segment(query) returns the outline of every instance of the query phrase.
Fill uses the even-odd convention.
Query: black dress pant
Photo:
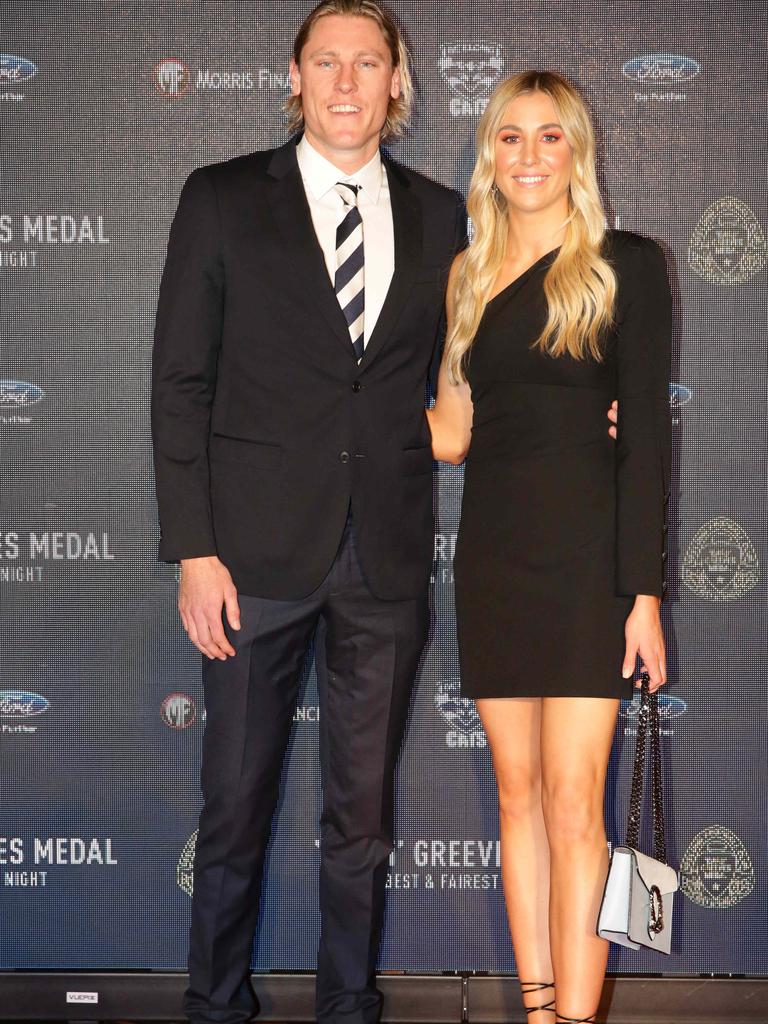
[[[389,854],[393,847],[393,783],[411,690],[428,627],[427,595],[408,601],[383,601],[370,594],[356,555],[353,528],[350,520],[328,577],[314,593],[298,601],[277,601],[240,595],[241,631],[226,630],[237,654],[225,662],[205,659],[203,673],[206,715],[202,765],[203,804],[196,847],[189,960],[190,983],[184,1007],[191,1022],[229,1024],[246,1021],[259,1010],[248,979],[265,852],[277,799],[281,769],[291,730],[302,666],[311,640],[315,637],[320,713],[319,737],[322,789],[320,892],[321,933],[318,957],[316,1011],[318,1021],[367,1024],[380,1018],[381,997],[374,985]]]

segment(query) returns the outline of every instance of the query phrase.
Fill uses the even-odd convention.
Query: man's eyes
[[[321,60],[317,62],[317,66],[323,68],[333,68],[337,66],[337,62],[329,59],[327,60]],[[361,61],[357,63],[359,67],[367,69],[374,69],[378,67],[378,63],[375,61]]]

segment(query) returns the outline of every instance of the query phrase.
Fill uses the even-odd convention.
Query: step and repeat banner
[[[199,659],[176,619],[177,568],[158,563],[149,420],[150,358],[155,304],[170,223],[182,183],[192,168],[283,142],[288,52],[309,3],[181,0],[5,0],[0,11],[0,433],[2,448],[0,487],[0,968],[182,969],[185,965],[204,717]],[[648,0],[643,4],[581,0],[510,4],[400,0],[391,4],[410,40],[419,92],[418,112],[408,136],[391,149],[397,159],[465,193],[472,165],[474,125],[500,78],[529,67],[558,69],[579,84],[591,104],[600,140],[601,181],[611,224],[658,238],[667,253],[677,309],[670,400],[675,434],[667,622],[672,681],[661,700],[671,854],[683,874],[670,958],[613,950],[609,968],[621,972],[768,974],[766,919],[766,395],[765,25],[758,4]],[[462,486],[461,467],[435,468],[434,629],[417,684],[399,775],[399,808],[380,967],[405,971],[513,971],[500,879],[497,812],[489,753],[474,705],[459,695],[451,570]],[[318,704],[310,658],[286,769],[252,964],[257,971],[312,969],[318,935]],[[637,705],[622,704],[605,806],[610,840],[623,841]]]

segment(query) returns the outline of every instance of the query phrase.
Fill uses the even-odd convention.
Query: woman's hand
[[[473,416],[471,389],[466,381],[453,385],[449,379],[446,360],[444,355],[439,372],[435,405],[432,409],[427,409],[426,413],[432,440],[433,457],[437,460],[457,464],[463,461],[470,446]],[[449,276],[446,297],[447,332],[450,336],[454,317],[454,296],[456,277],[464,252],[455,257]]]
[[[634,606],[625,624],[626,649],[622,671],[623,678],[630,678],[634,671],[638,654],[642,663],[641,672],[647,672],[650,678],[649,690],[654,692],[667,682],[667,675],[664,638],[660,618],[660,598],[649,595],[637,595]],[[636,687],[640,687],[641,683],[637,680]]]

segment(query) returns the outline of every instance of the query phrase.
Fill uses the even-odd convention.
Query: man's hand
[[[222,618],[222,609],[226,608],[227,622],[233,630],[240,630],[240,613],[236,590],[229,571],[215,555],[181,560],[181,579],[178,598],[178,606],[183,626],[191,640],[201,653],[212,659],[225,660],[236,653],[225,635]]]
[[[609,428],[609,435],[616,441],[617,435],[618,409],[618,401],[614,400],[607,414],[608,418],[612,425]]]

